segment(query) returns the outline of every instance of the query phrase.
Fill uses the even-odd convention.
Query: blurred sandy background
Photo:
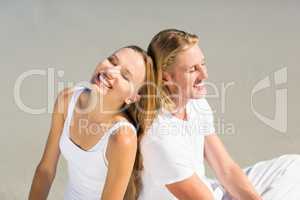
[[[300,95],[299,91],[300,13],[300,2],[295,0],[280,1],[276,0],[256,1],[247,1],[229,0],[225,2],[211,1],[118,1],[100,1],[34,0],[28,1],[0,0],[0,27],[1,105],[0,175],[0,200],[6,200],[27,198],[34,170],[42,154],[50,124],[50,111],[35,115],[24,111],[15,101],[14,88],[17,80],[23,73],[33,69],[43,70],[47,75],[49,68],[54,71],[54,96],[58,92],[59,84],[76,83],[84,80],[88,80],[97,62],[121,46],[135,43],[145,48],[153,35],[162,29],[174,27],[199,34],[201,40],[200,46],[204,51],[208,62],[209,78],[221,94],[222,84],[234,83],[226,89],[226,94],[217,98],[207,98],[211,106],[216,111],[215,116],[218,125],[217,130],[232,156],[242,167],[286,153],[300,153],[299,108]],[[257,117],[251,108],[251,91],[258,82],[269,76],[271,86],[256,93],[253,99],[255,110],[266,117],[272,119],[276,112],[275,106],[276,102],[275,94],[277,90],[288,90],[287,103],[279,106],[287,109],[287,128],[285,132],[271,127]],[[20,91],[22,102],[32,108],[48,108],[48,92],[47,76],[35,75],[27,78],[23,81]],[[62,199],[67,174],[65,162],[62,158],[59,164],[56,178],[48,199]],[[277,87],[274,83],[274,72],[281,69],[287,70],[286,82]],[[284,118],[279,123],[284,123]],[[212,175],[210,170],[207,174]]]

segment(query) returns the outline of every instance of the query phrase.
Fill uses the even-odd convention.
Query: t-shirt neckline
[[[190,122],[192,117],[192,115],[190,107],[190,102],[189,100],[185,106],[186,113],[187,117],[186,117],[187,119],[186,120],[182,119],[179,118],[175,116],[170,112],[168,112],[165,114],[169,115],[167,116],[174,120],[178,122],[179,123],[186,124]]]

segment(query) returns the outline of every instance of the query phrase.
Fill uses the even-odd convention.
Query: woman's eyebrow
[[[120,60],[117,55],[113,54],[108,58],[110,62],[114,65],[120,65]],[[131,72],[126,68],[123,66],[121,66],[121,68],[125,73],[126,75],[130,76],[131,80],[133,77],[133,76]]]
[[[114,65],[119,65],[120,63],[120,61],[118,57],[114,54],[110,56],[109,55],[108,60]]]

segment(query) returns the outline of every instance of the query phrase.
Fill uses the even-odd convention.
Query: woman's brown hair
[[[129,105],[125,112],[130,119],[131,123],[133,123],[137,129],[138,145],[136,157],[133,170],[125,195],[124,200],[135,200],[138,198],[142,185],[141,181],[142,161],[142,156],[140,152],[140,141],[144,134],[146,133],[147,129],[151,124],[156,115],[157,107],[157,102],[156,97],[157,95],[155,74],[156,74],[151,57],[149,57],[147,53],[141,48],[137,46],[128,46],[124,48],[129,48],[141,54],[143,58],[146,68],[146,74],[144,83],[139,91],[139,95],[141,96],[140,100],[136,102]]]

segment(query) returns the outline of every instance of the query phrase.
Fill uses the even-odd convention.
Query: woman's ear
[[[141,97],[141,95],[137,94],[134,95],[126,99],[125,102],[127,104],[129,104],[139,101]]]

